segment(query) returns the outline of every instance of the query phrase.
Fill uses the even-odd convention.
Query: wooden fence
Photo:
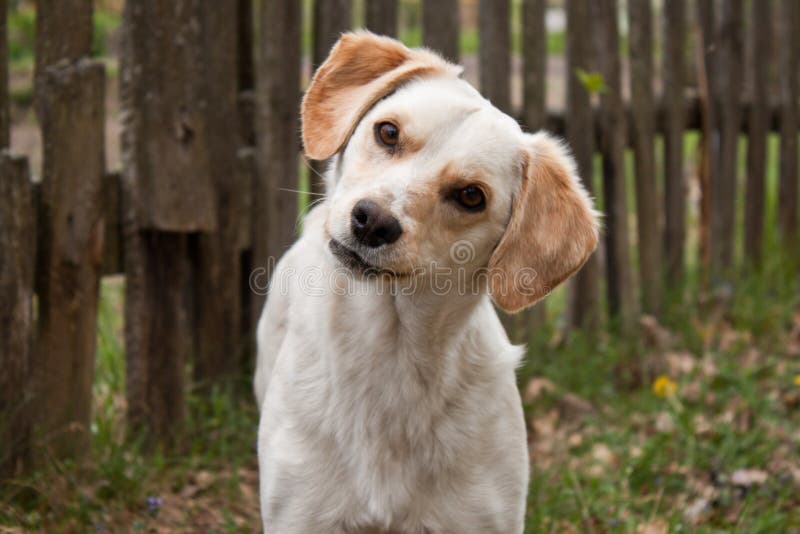
[[[44,140],[41,183],[31,183],[26,160],[10,153],[6,0],[0,0],[0,321],[0,477],[16,473],[44,450],[59,457],[75,456],[87,448],[99,283],[103,274],[125,273],[125,338],[128,414],[131,425],[168,444],[184,415],[185,365],[192,362],[194,384],[208,385],[242,373],[252,359],[251,334],[263,300],[248,288],[248,275],[285,251],[295,237],[297,197],[284,191],[298,188],[298,110],[307,60],[302,55],[304,1],[291,0],[237,0],[215,2],[142,0],[128,3],[124,13],[120,65],[123,136],[122,171],[114,174],[105,169],[105,69],[91,57],[92,9],[86,0],[38,0],[34,101]],[[567,98],[564,110],[548,109],[548,35],[545,0],[425,0],[420,4],[390,0],[349,0],[317,0],[313,3],[310,64],[318,66],[340,33],[352,27],[355,13],[361,13],[364,26],[388,35],[398,34],[399,8],[419,8],[424,43],[457,61],[463,11],[473,9],[479,23],[478,82],[484,95],[531,130],[546,127],[566,136],[588,189],[604,200],[605,242],[570,285],[567,324],[592,328],[611,318],[629,330],[642,312],[658,314],[666,291],[683,283],[687,253],[687,182],[696,173],[700,187],[701,256],[712,279],[735,276],[735,206],[744,194],[744,248],[747,261],[759,262],[763,249],[768,131],[780,135],[778,226],[787,249],[798,246],[798,132],[800,13],[796,0],[754,1],[732,0],[671,0],[654,4],[649,0],[628,0],[623,14],[615,0],[569,0],[563,3],[566,25],[561,85]],[[700,164],[691,170],[684,152],[684,131],[702,131]],[[738,137],[747,134],[746,177],[742,192],[737,175]],[[514,74],[512,19],[520,21],[522,67]],[[528,329],[542,320],[542,305],[513,322]],[[591,179],[596,152],[602,157],[602,180],[597,189]],[[629,145],[634,153],[634,178],[626,179],[625,152]],[[522,106],[513,106],[513,84],[522,84]],[[663,159],[657,158],[656,137],[663,138]],[[627,206],[631,183],[635,189],[635,206]],[[635,212],[635,232],[627,220]]]

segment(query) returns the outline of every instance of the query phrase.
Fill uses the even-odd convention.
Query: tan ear
[[[316,72],[302,102],[302,132],[305,154],[312,159],[322,160],[334,155],[344,146],[360,120],[376,102],[390,93],[402,83],[414,77],[434,75],[449,75],[457,78],[462,68],[451,64],[429,50],[410,50],[397,40],[379,36],[366,31],[343,34],[332,50],[327,59]]]
[[[591,200],[577,178],[572,160],[563,146],[547,134],[524,135],[526,139],[523,155],[522,184],[514,203],[512,215],[503,237],[490,258],[489,267],[490,273],[489,288],[496,305],[508,312],[519,311],[541,299],[580,268],[595,249],[598,241],[598,215],[593,209]]]

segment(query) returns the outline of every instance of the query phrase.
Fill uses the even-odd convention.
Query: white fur
[[[278,263],[257,333],[258,353],[255,389],[261,412],[258,445],[264,531],[285,534],[372,532],[433,533],[522,533],[528,480],[528,457],[524,420],[514,372],[524,350],[510,343],[483,286],[464,292],[435,290],[429,278],[366,280],[346,272],[327,247],[331,237],[356,248],[369,262],[400,271],[433,264],[473,270],[484,267],[503,233],[521,182],[521,146],[530,140],[510,118],[497,111],[462,79],[437,78],[414,81],[374,106],[356,128],[346,148],[333,161],[327,176],[329,197],[306,217],[303,235]],[[448,163],[486,183],[492,189],[491,204],[474,224],[450,205],[434,206],[422,216],[414,211],[415,191],[430,189]],[[390,208],[405,229],[398,243],[373,250],[359,249],[349,234],[350,210],[359,198],[374,198]],[[425,142],[421,150],[413,155],[389,159],[373,137],[373,125],[385,116],[402,117],[404,131]],[[467,240],[475,250],[467,265],[454,263],[449,249],[456,240]],[[388,291],[415,285],[410,295]],[[330,281],[349,284],[348,292]],[[436,220],[448,229],[426,224]]]

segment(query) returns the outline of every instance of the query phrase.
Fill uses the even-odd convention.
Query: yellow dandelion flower
[[[796,386],[800,386],[800,374],[799,374],[795,376],[793,381]]]
[[[659,375],[653,383],[652,390],[655,395],[662,398],[667,398],[673,396],[677,389],[677,383],[665,375]]]

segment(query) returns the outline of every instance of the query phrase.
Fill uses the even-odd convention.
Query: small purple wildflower
[[[105,530],[105,528],[103,524],[98,522],[97,524],[96,522],[94,526],[97,533],[98,534],[104,534]]]
[[[615,527],[619,524],[619,520],[616,518],[611,518],[609,521],[609,522],[610,527]]]
[[[156,516],[160,510],[163,504],[163,498],[156,496],[148,496],[146,500],[147,511],[153,516]]]

